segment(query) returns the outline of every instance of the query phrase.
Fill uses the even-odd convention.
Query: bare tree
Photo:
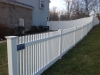
[[[93,12],[94,11],[97,15],[99,19],[100,17],[100,10],[98,12],[98,7],[100,9],[100,5],[98,1],[100,1],[100,0],[64,0],[65,2],[66,10],[58,11],[56,7],[53,7],[50,12],[50,20],[56,21],[59,20],[60,17],[60,20],[64,21],[67,20],[72,20],[81,18],[85,17],[89,17],[91,12]]]
[[[77,1],[73,1],[72,4],[75,6],[73,8],[74,12],[73,10],[73,15],[71,16],[75,16],[72,18],[76,19],[81,18],[86,16],[85,9],[84,8],[84,4],[79,0],[75,0]]]
[[[50,19],[49,17],[50,21],[52,20],[53,21],[58,21],[59,19],[57,8],[58,7],[53,7],[50,11]]]
[[[65,21],[69,18],[67,18],[67,14],[65,13],[68,13],[64,10],[63,10],[61,11],[60,12],[60,19],[61,21]]]
[[[97,11],[96,6],[97,8],[98,2],[98,0],[64,0],[65,2],[67,14],[67,16],[69,20],[72,19],[76,19],[84,17],[89,17],[92,10],[93,12],[94,10]]]
[[[89,15],[91,12],[91,11],[98,12],[98,0],[83,0],[83,2],[85,5],[84,4],[85,8],[84,8],[87,15],[88,17]]]
[[[64,0],[65,2],[66,9],[67,13],[66,11],[67,20],[70,20],[71,12],[72,4],[71,0]]]

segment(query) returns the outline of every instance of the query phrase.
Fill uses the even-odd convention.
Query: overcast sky
[[[61,10],[66,9],[64,4],[65,4],[64,0],[49,0],[51,1],[50,5],[50,9],[53,7],[57,7],[58,10]]]

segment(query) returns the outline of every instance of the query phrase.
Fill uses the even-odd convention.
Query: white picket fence
[[[6,37],[7,39],[7,47],[8,59],[8,63],[9,75],[39,75],[45,70],[51,66],[53,64],[59,59],[61,59],[61,57],[73,47],[81,40],[83,39],[92,28],[93,26],[92,22],[91,22],[86,25],[79,26],[68,29],[60,30],[53,32],[44,33],[31,35],[20,37],[14,36],[10,36]]]
[[[39,75],[53,64],[58,60],[73,47],[81,40],[83,39],[92,28],[95,25],[99,23],[99,20],[95,17],[89,17],[91,18],[87,18],[87,22],[84,22],[84,19],[80,19],[80,21],[82,21],[84,25],[80,25],[78,20],[77,20],[74,22],[78,24],[74,27],[73,28],[74,23],[72,24],[72,28],[66,29],[65,28],[67,27],[66,24],[61,28],[58,31],[45,33],[30,35],[20,37],[14,36],[7,36],[7,46],[8,62],[8,67],[9,75]],[[70,26],[71,24],[71,22],[67,22],[69,23]],[[66,22],[62,22],[62,24],[61,25],[65,23]],[[54,29],[56,28],[54,27],[53,27]],[[79,25],[81,26],[78,26]]]

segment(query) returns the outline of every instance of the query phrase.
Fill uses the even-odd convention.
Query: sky
[[[51,1],[50,5],[50,9],[54,8],[52,7],[57,7],[58,10],[65,10],[66,8],[65,9],[65,4],[64,0],[49,0]]]

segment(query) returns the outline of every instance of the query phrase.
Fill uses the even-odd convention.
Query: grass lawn
[[[8,75],[8,67],[7,62],[8,64],[7,59],[7,47],[6,43],[0,43],[0,75]]]
[[[88,35],[89,36],[87,36],[79,43],[72,49],[62,57],[62,59],[57,61],[57,62],[44,72],[43,75],[100,75],[100,25],[98,25],[94,27]],[[6,43],[2,43],[1,45],[0,43],[0,75],[8,75],[7,62],[7,50]]]

